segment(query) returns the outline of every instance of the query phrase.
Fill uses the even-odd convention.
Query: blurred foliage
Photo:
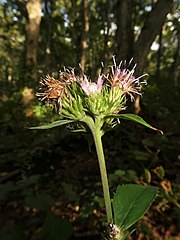
[[[72,134],[66,129],[60,128],[43,131],[30,131],[28,127],[58,119],[58,114],[53,114],[51,108],[42,106],[42,103],[37,100],[34,95],[38,88],[38,79],[34,83],[33,90],[27,88],[25,78],[25,50],[24,46],[26,21],[20,12],[15,1],[2,0],[0,4],[0,120],[1,127],[0,136],[0,235],[2,240],[38,240],[49,239],[54,240],[59,239],[88,239],[87,235],[82,234],[91,231],[93,236],[98,236],[105,218],[103,198],[96,155],[93,147],[88,152],[88,144],[82,135]],[[150,76],[141,101],[142,110],[140,115],[151,124],[164,132],[163,136],[142,127],[136,124],[122,121],[119,127],[106,135],[103,140],[109,175],[110,186],[112,196],[118,184],[133,183],[150,184],[159,187],[159,195],[149,212],[137,226],[138,231],[134,233],[134,239],[154,239],[161,240],[178,239],[178,224],[180,220],[179,199],[180,195],[179,178],[179,105],[179,94],[180,86],[178,80],[176,62],[178,53],[179,21],[178,11],[175,7],[174,13],[169,13],[162,30],[163,38],[160,44],[158,35],[155,41],[156,45],[161,44],[160,68],[158,72],[157,58],[158,50],[150,50],[145,71]],[[78,66],[80,57],[81,47],[82,10],[81,1],[67,1],[63,0],[53,1],[43,1],[43,9],[39,40],[37,68],[39,78],[49,73],[55,77],[63,66]],[[87,73],[94,77],[101,67],[101,61],[108,62],[115,50],[116,20],[115,11],[116,5],[111,1],[98,1],[91,1],[89,14],[90,22],[90,31],[88,41],[90,47],[87,51]],[[135,1],[135,39],[138,35],[149,12],[152,1]],[[105,32],[110,21],[111,25],[110,33]],[[102,14],[108,9],[109,18]],[[107,45],[103,44],[106,36],[108,38]]]

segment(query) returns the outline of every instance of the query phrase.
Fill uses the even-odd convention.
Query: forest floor
[[[104,227],[105,213],[100,180],[98,163],[94,149],[90,152],[87,143],[82,136],[69,135],[66,131],[62,131],[62,138],[57,134],[56,130],[34,133],[27,129],[22,130],[21,127],[13,129],[11,125],[6,123],[3,127],[1,134],[0,155],[1,162],[0,179],[0,199],[1,203],[0,210],[0,230],[1,236],[4,236],[2,240],[13,240],[28,239],[33,240],[38,239],[48,239],[41,234],[44,224],[50,213],[62,219],[66,218],[72,224],[73,232],[73,237],[70,239],[98,239]],[[179,222],[179,211],[175,202],[166,198],[157,199],[143,219],[136,226],[137,230],[129,240],[133,239],[142,240],[180,240],[180,235],[178,226]],[[112,180],[114,175],[115,170],[119,167],[116,159],[120,147],[115,136],[108,135],[105,139],[105,155],[108,160],[107,167],[111,177],[110,185],[112,195],[117,187],[117,182]],[[123,153],[123,159],[122,163],[124,170],[131,169],[137,164],[130,162],[126,163],[126,153]],[[142,178],[134,176],[130,181],[141,183]],[[34,200],[33,196],[40,196]],[[177,176],[174,176],[174,180],[177,181]]]

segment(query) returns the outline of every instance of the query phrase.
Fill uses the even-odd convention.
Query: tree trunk
[[[51,61],[50,62],[51,54],[51,45],[52,29],[52,19],[51,14],[52,14],[49,9],[48,6],[49,1],[47,0],[45,0],[45,17],[44,17],[46,28],[46,41],[45,58],[45,72],[47,75],[50,71],[50,67],[51,69],[50,65]],[[52,5],[53,5],[53,1],[50,1]]]
[[[26,25],[26,50],[25,57],[26,65],[28,73],[28,76],[26,76],[29,80],[33,80],[37,79],[37,66],[36,68],[37,62],[37,52],[38,46],[39,32],[41,19],[42,5],[42,0],[28,0],[26,6],[27,11],[28,15],[28,21]]]
[[[120,0],[122,1],[117,1],[116,9],[117,9],[116,15],[117,29],[116,33],[117,45],[117,59],[118,61],[123,60],[130,60],[132,57],[133,50],[134,32],[133,28],[134,28],[133,18],[134,4],[134,0]]]
[[[83,21],[82,38],[81,44],[82,46],[82,51],[81,58],[80,62],[82,70],[84,71],[86,62],[87,48],[88,43],[87,42],[87,37],[89,30],[89,25],[88,8],[88,0],[82,0],[83,12]]]
[[[162,36],[163,34],[162,33],[163,29],[161,28],[159,35],[159,39],[158,44],[159,42],[159,48],[157,52],[157,58],[156,73],[156,77],[157,81],[158,81],[160,77],[160,73],[161,61],[161,57],[162,43]]]
[[[177,88],[178,84],[178,79],[180,71],[180,33],[177,28],[177,48],[176,52],[174,56],[174,61],[172,65],[173,65],[173,74],[174,84]]]
[[[107,65],[109,61],[108,61],[110,53],[108,49],[108,45],[110,29],[111,25],[110,20],[110,10],[111,12],[110,5],[110,1],[108,0],[104,0],[106,1],[103,1],[104,8],[102,14],[103,27],[104,33],[104,44],[103,49],[102,56],[100,56],[101,62],[103,59],[104,69],[106,69]]]
[[[135,42],[134,54],[134,58],[135,60],[138,64],[136,68],[136,75],[138,76],[142,74],[145,67],[147,57],[150,50],[150,48],[153,42],[160,31],[166,19],[166,15],[170,12],[171,12],[173,5],[173,0],[158,0],[149,14],[149,16],[143,27],[140,35],[136,43]],[[135,100],[133,112],[138,115],[141,110],[140,103],[140,96],[137,96]]]
[[[173,5],[173,0],[158,0],[149,14],[149,16],[143,27],[140,35],[136,43],[135,42],[134,54],[134,58],[135,60],[138,64],[136,70],[136,72],[139,76],[143,72],[146,62],[147,56],[150,50],[150,48],[153,42],[160,31],[165,21],[166,17],[166,15],[170,12],[171,12]]]

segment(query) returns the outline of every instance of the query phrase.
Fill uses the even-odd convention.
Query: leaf
[[[148,169],[144,169],[144,177],[146,182],[149,183],[151,182],[151,174],[149,170]]]
[[[163,179],[165,174],[165,171],[163,167],[162,166],[158,166],[152,171],[161,179]]]
[[[0,184],[0,201],[5,201],[7,197],[11,194],[16,191],[22,191],[30,186],[34,184],[39,180],[40,176],[41,175],[33,175],[29,177],[29,178],[21,180],[17,182],[16,183],[16,184],[9,182],[8,182],[5,184]]]
[[[0,184],[0,201],[5,201],[8,196],[10,192],[14,190],[15,186],[12,182],[8,182],[4,184]]]
[[[105,118],[115,118],[129,120],[137,122],[151,129],[161,132],[162,135],[164,133],[160,130],[154,127],[149,124],[139,116],[134,114],[120,114],[118,115],[110,115]]]
[[[39,181],[40,177],[40,175],[36,174],[37,175],[32,175],[26,179],[21,180],[17,182],[16,186],[16,190],[22,190],[32,185],[37,183]]]
[[[26,239],[26,237],[23,230],[25,229],[19,227],[19,226],[12,225],[12,226],[10,225],[9,227],[7,224],[1,228],[0,229],[0,233],[1,239],[6,240],[19,240]]]
[[[35,208],[39,210],[45,210],[45,211],[50,209],[54,202],[54,201],[50,195],[43,194],[39,194],[37,195],[30,195],[25,198],[25,204],[30,207],[33,208]]]
[[[28,128],[30,129],[40,129],[38,130],[45,129],[49,129],[60,126],[74,122],[74,120],[57,120],[59,121],[55,121],[51,123],[45,125],[33,127]]]
[[[79,197],[75,192],[73,189],[73,186],[70,184],[68,184],[64,182],[63,181],[62,185],[64,189],[65,192],[71,201],[79,202],[77,201],[79,201]]]
[[[71,223],[67,220],[65,219],[61,219],[51,213],[52,214],[49,214],[42,228],[42,230],[38,239],[39,240],[67,240],[71,237],[72,233],[72,227]]]
[[[149,153],[137,150],[133,151],[132,153],[135,157],[136,160],[141,161],[147,161],[149,158]]]
[[[123,185],[118,187],[115,196],[114,194],[113,202],[114,218],[115,224],[123,230],[126,230],[139,220],[146,212],[157,195],[157,189],[156,187],[148,186],[142,186],[134,184],[126,184],[128,185]]]

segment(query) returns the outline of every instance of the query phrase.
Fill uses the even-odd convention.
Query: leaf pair
[[[129,120],[137,122],[153,130],[160,131],[163,135],[163,132],[162,131],[157,129],[153,127],[144,120],[139,116],[134,114],[119,114],[117,115],[110,115],[105,117],[105,119],[112,118]],[[31,127],[28,129],[48,129],[64,125],[71,123],[75,122],[73,121],[75,120],[64,119],[62,119],[45,125],[35,127]]]

